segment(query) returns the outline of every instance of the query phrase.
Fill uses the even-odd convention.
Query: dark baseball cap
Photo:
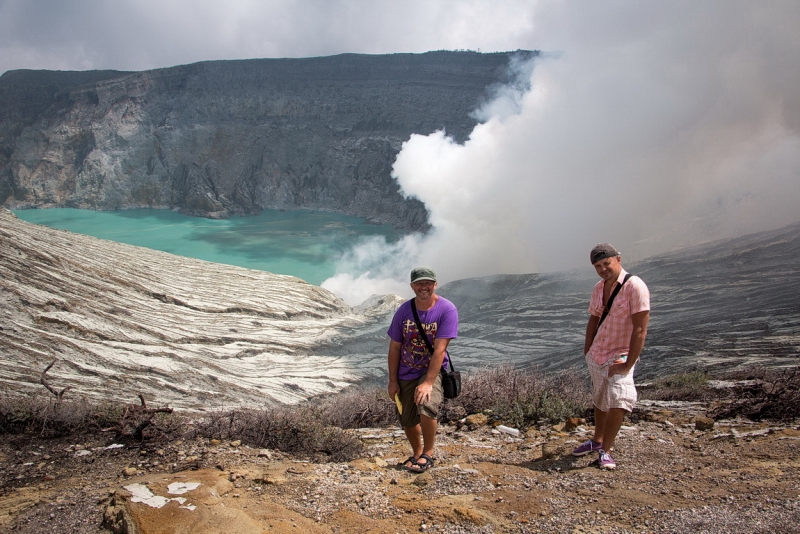
[[[412,283],[423,280],[437,281],[435,272],[431,269],[426,267],[417,267],[411,271],[411,275],[410,278]]]
[[[608,243],[602,243],[597,245],[591,250],[590,257],[591,263],[593,264],[601,260],[611,257],[615,257],[621,254],[616,250],[614,246]]]

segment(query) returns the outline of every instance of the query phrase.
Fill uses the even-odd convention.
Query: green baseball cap
[[[426,267],[417,267],[411,271],[411,283],[424,280],[437,281],[435,272],[431,269]]]

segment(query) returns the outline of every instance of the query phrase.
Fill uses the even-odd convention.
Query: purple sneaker
[[[610,454],[601,449],[599,452],[598,465],[599,468],[604,469],[612,470],[616,468],[616,464]]]
[[[598,451],[602,450],[602,444],[596,442],[590,439],[585,442],[573,450],[571,454],[576,457],[585,455],[591,452]]]

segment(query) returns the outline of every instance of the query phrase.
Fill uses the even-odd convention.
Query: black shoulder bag
[[[616,286],[612,292],[605,306],[600,319],[597,326],[597,331],[609,312],[616,296],[622,287],[628,280],[632,276],[631,273],[627,273],[623,279],[622,283]]]
[[[444,398],[451,399],[455,398],[460,394],[461,388],[461,373],[453,369],[452,358],[449,358],[450,368],[449,372],[445,371],[443,366],[440,371]],[[413,297],[410,302],[417,328],[429,352],[433,355],[434,349],[421,323]]]

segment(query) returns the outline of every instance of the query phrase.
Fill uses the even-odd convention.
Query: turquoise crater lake
[[[112,211],[99,211],[65,208],[14,210],[21,220],[91,236],[167,252],[177,255],[237,266],[296,276],[317,286],[336,273],[336,262],[342,254],[367,237],[380,236],[390,243],[400,239],[402,232],[390,226],[370,224],[363,219],[334,213],[303,210],[280,211],[266,210],[254,216],[215,220],[187,216],[167,210],[143,209]]]

